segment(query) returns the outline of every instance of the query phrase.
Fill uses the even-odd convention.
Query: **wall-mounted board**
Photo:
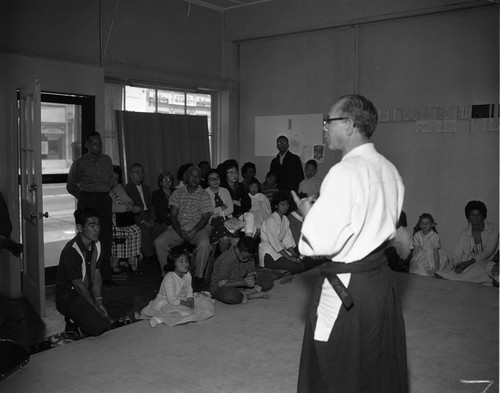
[[[294,153],[299,155],[304,163],[311,158],[315,158],[318,162],[322,162],[324,153],[323,136],[323,114],[307,114],[303,115],[262,116],[255,117],[255,156],[275,156],[278,152],[276,146],[276,138],[284,134],[289,140],[289,150]]]

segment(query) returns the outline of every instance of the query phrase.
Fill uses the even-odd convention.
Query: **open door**
[[[42,214],[42,183],[41,160],[41,89],[40,84],[36,79],[33,83],[21,89],[19,98],[20,102],[19,125],[21,206],[23,243],[24,247],[22,256],[23,262],[23,295],[41,317],[45,316],[45,288],[44,265],[43,216],[47,217],[48,213]]]

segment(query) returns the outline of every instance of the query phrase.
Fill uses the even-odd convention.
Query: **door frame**
[[[44,248],[43,236],[42,187],[41,152],[41,83],[35,80],[19,90],[19,96],[18,133],[19,139],[18,150],[21,193],[20,197],[21,203],[21,225],[23,237],[23,248],[22,259],[23,263],[22,276],[22,291],[24,296],[40,317],[45,316],[45,278],[42,264]]]

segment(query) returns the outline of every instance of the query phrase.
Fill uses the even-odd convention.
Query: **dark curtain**
[[[156,189],[157,176],[161,171],[166,170],[172,172],[175,178],[180,165],[189,162],[196,164],[203,160],[210,161],[208,130],[208,121],[206,116],[196,116],[119,111],[115,110],[120,161],[124,174],[128,174],[128,170],[131,165],[137,162],[141,163],[144,167],[146,177],[144,182],[150,185],[152,190]],[[128,178],[124,178],[124,183],[128,182]]]

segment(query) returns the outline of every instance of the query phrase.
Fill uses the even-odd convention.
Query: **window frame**
[[[167,85],[138,84],[128,82],[130,83],[122,83],[123,92],[122,97],[122,106],[123,110],[127,111],[127,100],[126,89],[127,87],[148,89],[155,91],[155,111],[146,113],[150,113],[167,114],[167,113],[158,111],[158,91],[162,91],[183,94],[184,96],[184,115],[194,116],[187,113],[188,108],[187,103],[187,94],[210,95],[210,114],[208,127],[208,131],[210,151],[210,156],[211,162],[214,162],[214,158],[216,157],[216,142],[217,138],[215,129],[216,119],[216,106],[217,92],[216,90],[195,88],[196,89],[174,87]],[[109,83],[117,83],[110,80]]]

